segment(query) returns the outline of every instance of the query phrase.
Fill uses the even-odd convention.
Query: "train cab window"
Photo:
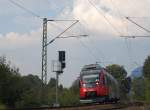
[[[86,75],[82,76],[82,79],[84,83],[89,83],[99,81],[99,75],[97,74],[89,74],[91,75]]]
[[[107,77],[108,76],[104,75],[104,85],[107,85]]]

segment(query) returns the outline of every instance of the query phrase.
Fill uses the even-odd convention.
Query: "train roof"
[[[94,70],[99,70],[103,68],[98,64],[88,64],[90,65],[85,65],[82,69],[81,71]]]
[[[88,64],[90,65],[85,65],[82,69],[80,74],[83,74],[81,75],[85,74],[89,74],[101,72],[99,71],[103,69],[99,64]]]
[[[110,74],[105,70],[106,69],[102,67],[98,64],[88,64],[90,65],[85,65],[82,69],[80,75],[85,75],[89,74],[98,73],[102,70],[106,71],[104,73],[108,78],[109,76],[109,79],[118,85],[118,81]]]

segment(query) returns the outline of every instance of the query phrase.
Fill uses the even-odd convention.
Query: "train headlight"
[[[83,87],[86,87],[86,84],[83,84]]]
[[[99,85],[99,82],[96,82],[96,85]]]

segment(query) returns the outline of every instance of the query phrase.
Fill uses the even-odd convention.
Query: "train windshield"
[[[83,82],[85,83],[89,83],[99,81],[99,74],[91,74],[87,75],[83,75],[82,78]]]

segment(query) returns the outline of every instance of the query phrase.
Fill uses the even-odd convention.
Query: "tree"
[[[143,68],[144,79],[145,93],[145,100],[150,101],[150,83],[149,85],[150,81],[150,56],[148,56],[145,60]]]
[[[116,78],[119,84],[120,95],[120,99],[124,101],[129,99],[128,98],[126,91],[122,88],[125,86],[121,84],[124,84],[122,82],[125,78],[127,74],[127,73],[123,66],[118,65],[116,64],[112,64],[114,65],[110,65],[106,67],[106,69],[111,75],[112,73],[112,77],[113,75],[115,79]]]
[[[15,105],[15,102],[20,100],[21,92],[20,86],[21,88],[20,82],[21,82],[19,73],[18,68],[16,71],[15,69],[10,67],[10,66],[11,65],[6,62],[6,58],[4,57],[0,57],[0,98],[1,102],[7,106],[12,107],[16,106]]]
[[[51,78],[50,81],[49,81],[47,86],[49,87],[47,88],[55,88],[56,86],[56,79],[55,78]]]
[[[3,104],[8,108],[15,108],[31,107],[40,106],[41,102],[40,99],[40,94],[42,82],[39,78],[38,76],[32,75],[23,76],[23,78],[19,73],[19,69],[11,66],[9,62],[8,64],[5,57],[0,57],[0,104],[3,105]]]
[[[136,100],[144,100],[144,81],[143,77],[138,77],[140,78],[134,78],[132,82],[132,94],[133,92],[132,96],[133,94],[133,99]]]
[[[75,94],[79,94],[79,78],[75,80],[72,84],[70,88]]]
[[[31,75],[24,76],[21,78],[22,82],[21,81],[22,87],[21,86],[22,91],[21,99],[23,99],[19,102],[17,102],[17,108],[26,107],[35,107],[40,106],[41,102],[40,96],[41,92],[41,88],[42,82],[39,78],[38,76],[34,75],[33,75],[29,74]]]
[[[143,72],[145,77],[149,77],[150,79],[150,56],[148,56],[144,63]]]
[[[127,74],[127,73],[123,66],[117,65],[118,64],[114,64],[107,66],[106,69],[109,73],[113,75],[120,83],[121,81],[121,80],[125,78]]]

